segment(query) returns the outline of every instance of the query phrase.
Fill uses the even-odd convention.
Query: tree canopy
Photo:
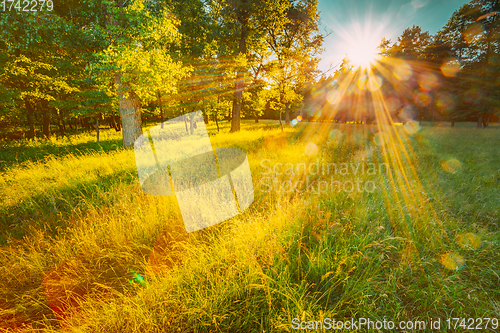
[[[162,120],[200,109],[207,120],[231,119],[231,132],[239,131],[241,117],[257,119],[262,116],[278,118],[290,123],[293,113],[314,119],[368,122],[376,119],[371,98],[374,89],[384,93],[390,114],[397,120],[410,109],[415,119],[460,121],[474,119],[484,128],[499,109],[498,92],[500,57],[499,0],[473,0],[456,10],[445,25],[434,36],[414,25],[404,30],[395,42],[383,39],[379,49],[381,57],[369,70],[355,67],[346,59],[333,76],[320,78],[318,68],[324,37],[319,31],[318,0],[187,0],[127,0],[69,1],[35,12],[9,11],[0,16],[0,126],[3,138],[8,128],[23,128],[21,136],[35,139],[39,125],[43,136],[49,138],[55,126],[61,136],[69,128],[99,129],[99,120],[123,132],[123,146],[130,146],[141,133],[142,122],[150,118]]]

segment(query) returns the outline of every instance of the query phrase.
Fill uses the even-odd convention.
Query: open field
[[[475,129],[473,124],[458,124],[453,128],[426,123],[416,132],[401,126],[385,127],[382,135],[374,125],[303,123],[282,133],[277,122],[242,122],[242,132],[228,135],[228,123],[222,123],[220,134],[212,123],[208,127],[213,147],[237,147],[247,152],[253,179],[255,198],[253,204],[241,214],[214,227],[186,234],[175,197],[144,195],[138,182],[133,150],[121,149],[121,132],[102,131],[100,145],[90,133],[46,141],[9,143],[1,150],[0,211],[0,332],[292,332],[296,322],[334,319],[368,318],[374,321],[424,321],[428,333],[430,321],[441,317],[441,328],[432,332],[467,331],[462,327],[445,330],[446,318],[500,318],[500,149],[500,131],[496,123],[485,129]],[[366,327],[350,331],[367,332]]]

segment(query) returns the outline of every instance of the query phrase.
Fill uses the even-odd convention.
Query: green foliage
[[[261,90],[255,90],[252,92],[243,92],[243,105],[242,112],[245,116],[245,117],[257,119],[264,114],[265,102],[265,92],[262,88]]]
[[[130,84],[130,90],[137,94],[142,102],[149,102],[157,99],[157,91],[167,94],[172,94],[176,93],[177,85],[177,81],[188,74],[191,68],[183,66],[181,62],[177,61],[173,61],[169,54],[164,50],[160,49],[154,49],[148,50],[138,43],[134,46],[110,46],[100,55],[102,67],[97,69],[96,73],[102,74],[102,68],[108,69],[108,76],[116,75],[118,72],[122,74],[121,78],[122,82]]]
[[[69,93],[78,90],[70,87],[66,81],[56,76],[57,68],[50,64],[30,59],[23,55],[18,57],[12,57],[10,61],[5,65],[4,70],[0,78],[3,83],[11,88],[20,90],[19,98],[22,102],[26,99],[35,99],[51,101],[55,99],[54,94],[63,93]]]
[[[306,83],[314,78],[314,70],[318,60],[315,56],[320,52],[323,40],[323,36],[318,31],[319,16],[317,12],[317,1],[295,1],[293,2],[278,2],[272,6],[268,1],[261,4],[267,8],[272,8],[271,13],[262,18],[262,25],[268,32],[265,39],[272,53],[273,60],[266,65],[267,73],[273,87],[279,94],[278,109],[286,109],[288,114],[288,105],[301,100],[302,96],[298,93]]]
[[[415,60],[423,57],[423,55],[430,42],[431,38],[430,34],[427,32],[422,32],[420,27],[415,25],[411,28],[407,28],[398,38],[398,42],[393,47],[393,56],[398,57],[402,57],[406,59]]]

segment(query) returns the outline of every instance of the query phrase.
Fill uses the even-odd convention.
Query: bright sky
[[[470,0],[319,0],[319,6],[322,32],[332,32],[325,40],[323,46],[325,50],[321,56],[320,69],[324,71],[330,67],[330,63],[334,66],[338,65],[347,53],[365,53],[377,46],[383,37],[390,39],[394,43],[405,29],[414,25],[419,25],[423,31],[428,31],[432,34],[436,33],[440,28],[444,26],[453,13]],[[329,74],[334,74],[332,70]]]

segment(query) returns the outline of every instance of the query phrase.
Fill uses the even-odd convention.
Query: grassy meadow
[[[446,318],[500,318],[500,128],[494,124],[486,129],[475,129],[473,124],[458,124],[453,128],[427,122],[417,129],[399,125],[383,128],[368,125],[303,123],[282,132],[277,122],[243,122],[240,133],[228,134],[229,124],[223,123],[219,134],[214,124],[207,125],[213,147],[235,147],[246,151],[252,172],[255,200],[247,210],[222,224],[187,234],[174,196],[154,196],[143,193],[138,182],[133,149],[121,149],[121,134],[109,129],[101,132],[101,143],[95,143],[95,132],[50,140],[4,142],[0,158],[0,332],[293,332],[293,321],[319,321],[325,318],[406,321],[441,319],[441,328],[432,332],[467,331],[462,327],[446,329],[443,322]],[[349,331],[368,332],[361,328]]]

